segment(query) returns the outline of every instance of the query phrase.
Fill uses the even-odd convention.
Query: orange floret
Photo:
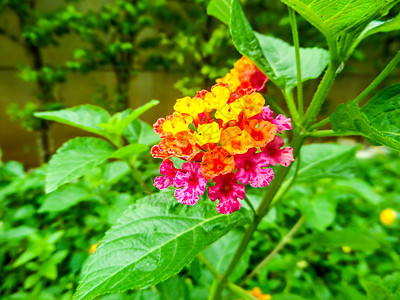
[[[223,130],[221,136],[221,146],[226,150],[231,153],[238,154],[242,154],[246,152],[250,148],[254,147],[252,142],[252,138],[247,131],[242,130],[237,126],[229,127]]]
[[[234,171],[234,160],[233,156],[227,151],[221,147],[216,147],[211,151],[204,154],[201,168],[203,176],[208,180],[220,175],[226,174]]]
[[[186,131],[182,131],[174,135],[170,134],[162,140],[161,140],[159,144],[155,146],[151,149],[151,153],[153,157],[157,158],[161,158],[165,160],[173,156],[188,160],[196,155],[200,150],[196,147],[194,138],[192,133]]]
[[[244,122],[243,129],[247,131],[250,134],[252,143],[253,143],[254,147],[263,147],[268,143],[273,140],[276,134],[277,130],[277,126],[267,121],[259,121],[254,119],[252,120],[245,120]]]

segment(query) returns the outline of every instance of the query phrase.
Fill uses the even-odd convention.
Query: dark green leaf
[[[360,109],[357,104],[352,101],[349,101],[345,104],[340,104],[330,118],[333,130],[337,132],[349,131],[354,133],[355,135],[359,134],[367,138],[369,142],[374,144],[383,145],[398,151],[400,150],[400,139],[394,139],[393,136],[397,136],[395,132],[382,131],[382,132],[373,126],[367,117]],[[377,111],[372,113],[368,106],[365,110],[374,121],[374,123],[382,128],[390,128],[395,131],[399,120],[393,120],[394,124],[385,123],[385,112],[381,112],[383,115],[376,115]],[[392,111],[388,110],[389,115],[397,115],[396,110]]]
[[[107,160],[109,156],[113,153],[115,149],[110,144],[104,140],[91,137],[80,137],[71,140],[64,144],[50,160],[46,176],[46,192],[48,193],[56,190],[59,186],[72,181],[82,176],[89,170]]]
[[[83,277],[74,299],[89,299],[102,294],[122,291],[154,285],[174,275],[195,258],[196,255],[236,226],[250,220],[250,213],[243,209],[230,215],[223,215],[216,212],[214,204],[207,200],[200,200],[195,206],[186,206],[178,203],[170,191],[166,191],[145,198],[130,207],[118,221],[118,223],[109,230],[94,254],[90,258],[83,272]]]
[[[372,126],[383,133],[385,135],[399,142],[400,142],[400,82],[384,89],[374,96],[360,111],[365,114],[369,121]]]

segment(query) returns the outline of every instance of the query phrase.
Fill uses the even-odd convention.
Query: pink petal
[[[279,114],[276,119],[271,122],[272,123],[276,125],[277,125],[277,129],[278,133],[282,133],[282,131],[287,130],[291,130],[292,128],[291,122],[291,118],[288,118],[281,114]]]

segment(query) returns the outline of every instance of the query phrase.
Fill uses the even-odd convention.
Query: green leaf
[[[89,170],[107,160],[114,151],[114,148],[107,142],[101,139],[90,137],[78,137],[65,143],[50,160],[46,176],[46,192],[48,193],[56,190],[59,186],[77,179],[83,175]]]
[[[295,48],[282,40],[268,36],[256,33],[256,36],[262,49],[264,56],[271,68],[271,72],[265,73],[282,89],[286,89],[290,91],[297,86],[297,72],[296,65]],[[327,50],[319,48],[300,48],[301,71],[302,77],[302,82],[319,77],[325,69],[329,62],[329,53]]]
[[[232,231],[222,238],[213,244],[203,252],[207,259],[215,268],[220,274],[224,274],[228,266],[230,261],[235,253],[237,246],[240,242],[243,236],[243,232],[234,230],[236,231]],[[230,281],[234,282],[240,278],[246,271],[249,265],[250,256],[251,252],[251,248],[247,247],[245,252],[239,261],[234,271],[230,277]]]
[[[132,144],[128,145],[115,151],[115,152],[111,154],[110,158],[118,158],[123,159],[130,158],[131,156],[139,154],[144,152],[148,150],[149,149],[147,145],[141,144]]]
[[[358,37],[353,46],[353,49],[364,39],[370,36],[371,35],[384,32],[388,32],[400,30],[400,14],[395,17],[395,18],[385,21],[373,21],[370,23],[368,25]]]
[[[376,205],[382,202],[382,196],[378,193],[365,181],[355,178],[351,179],[341,180],[334,181],[335,191],[337,186],[343,189],[349,190],[354,193],[358,195],[369,202],[374,205]]]
[[[107,133],[97,124],[103,123],[107,123],[110,118],[110,114],[104,109],[100,107],[92,105],[82,105],[74,107],[57,111],[37,112],[33,114],[39,118],[58,122],[64,124],[79,128],[83,130],[103,136]]]
[[[358,147],[330,143],[318,144],[306,145],[302,147],[300,155],[300,168],[296,178],[297,181],[311,182],[321,178],[332,177],[336,177],[341,178],[348,173],[348,168],[352,159],[354,158]],[[292,177],[293,176],[294,170],[291,170]]]
[[[127,175],[128,173],[132,171],[132,170],[128,164],[124,161],[115,161],[117,162],[112,162],[107,164],[104,171],[104,178],[107,183],[112,184],[117,182]]]
[[[325,247],[336,247],[347,246],[355,250],[374,250],[380,247],[379,243],[374,239],[367,236],[359,232],[354,232],[347,230],[335,230],[333,231],[327,231],[314,235],[313,239],[312,241],[313,245],[321,245]]]
[[[159,103],[159,100],[152,100],[147,103],[134,110],[128,109],[122,112],[117,113],[110,118],[107,123],[102,123],[98,125],[112,135],[121,136],[127,127],[142,114]]]
[[[91,255],[83,271],[82,280],[75,295],[75,299],[89,299],[105,293],[117,292],[154,285],[176,274],[185,266],[195,258],[198,253],[220,238],[237,225],[250,221],[250,213],[246,210],[240,210],[230,215],[218,214],[215,209],[215,205],[207,200],[200,200],[195,206],[186,206],[177,202],[170,190],[144,198],[131,206],[119,220],[117,224],[109,230],[93,255]]]
[[[328,226],[332,224],[335,218],[336,214],[336,206],[329,195],[330,194],[319,194],[314,199],[310,199],[307,197],[302,198],[297,201],[300,210],[302,214],[306,219],[307,223],[320,231],[325,230]]]
[[[47,195],[43,203],[38,212],[57,212],[65,210],[69,208],[90,197],[90,193],[85,189],[79,187],[75,185],[70,185],[62,188]]]
[[[229,26],[230,20],[230,9],[232,0],[212,0],[209,4],[207,8],[207,14],[215,17],[225,24]]]
[[[160,292],[161,296],[161,300],[168,300],[172,299],[181,300],[189,300],[189,293],[188,288],[185,283],[183,279],[178,276],[174,276],[156,286],[158,287],[157,288]]]
[[[295,51],[294,47],[281,40],[254,32],[244,14],[238,1],[234,0],[232,4],[232,16],[230,24],[233,43],[239,52],[253,61],[267,77],[283,90],[291,91],[297,84],[297,75]],[[300,48],[300,52],[302,73],[302,82],[316,78],[323,72],[329,62],[329,55],[328,51],[318,48]]]
[[[160,137],[154,132],[152,127],[148,124],[145,122],[138,119],[134,121],[126,128],[125,132],[124,130],[124,135],[131,144],[143,144],[149,146],[156,144],[160,141]]]
[[[295,10],[314,26],[323,33],[328,40],[336,40],[339,36],[350,33],[354,34],[361,31],[372,21],[387,13],[391,7],[400,1],[398,0],[338,0],[334,1],[326,0],[280,0]]]
[[[398,83],[388,87],[384,89],[378,93],[370,100],[367,103],[360,111],[365,114],[372,126],[383,133],[384,135],[389,137],[399,142],[400,142],[400,83]]]
[[[362,284],[367,292],[368,300],[398,300],[400,296],[400,273],[396,272],[388,275],[383,278],[381,278],[375,275],[371,276],[368,280],[363,281]]]
[[[381,145],[386,146],[395,150],[400,151],[400,140],[395,131],[399,129],[398,120],[392,118],[398,114],[398,109],[394,108],[390,108],[390,104],[395,106],[398,101],[395,96],[388,101],[388,105],[384,107],[380,101],[381,106],[377,106],[376,110],[370,109],[372,105],[363,109],[364,114],[360,109],[356,103],[352,101],[339,105],[330,117],[332,127],[335,132],[344,132],[349,131],[355,134],[363,135],[371,143],[375,145]],[[367,112],[377,127],[384,129],[390,128],[391,131],[381,131],[374,127],[369,120],[366,114]],[[378,109],[388,109],[387,112]],[[380,102],[375,99],[375,103]],[[372,100],[377,98],[374,97]]]

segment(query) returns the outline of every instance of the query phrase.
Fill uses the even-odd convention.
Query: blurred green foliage
[[[398,237],[399,219],[388,227],[379,222],[379,214],[385,207],[400,212],[400,192],[397,183],[400,172],[400,162],[398,154],[393,152],[377,153],[375,149],[360,151],[358,155],[370,157],[353,159],[336,178],[321,179],[311,184],[303,179],[297,182],[279,205],[274,207],[267,218],[263,221],[232,279],[236,281],[244,274],[251,272],[255,267],[289,231],[303,213],[307,220],[284,248],[277,254],[257,276],[247,282],[246,289],[250,290],[258,285],[265,294],[272,294],[273,299],[281,299],[282,295],[299,295],[297,299],[376,299],[376,288],[381,292],[396,295],[396,284],[400,282],[399,255],[400,251]],[[21,164],[11,161],[3,164],[0,169],[0,270],[0,299],[70,299],[78,284],[80,271],[92,245],[96,244],[127,207],[143,196],[143,191],[126,162],[110,162],[94,168],[78,181],[49,194],[44,195],[44,178],[47,166],[26,172]],[[173,277],[154,288],[117,295],[102,297],[106,299],[207,299],[209,286],[213,283],[213,278],[202,262],[196,259],[177,276]],[[209,247],[204,254],[219,271],[223,271],[243,233],[240,227]],[[158,173],[158,164],[147,154],[142,154],[135,164],[149,188],[154,178]],[[262,197],[257,188],[249,191],[251,201],[256,204]],[[367,298],[366,291],[374,296]],[[315,214],[311,209],[317,207]]]

